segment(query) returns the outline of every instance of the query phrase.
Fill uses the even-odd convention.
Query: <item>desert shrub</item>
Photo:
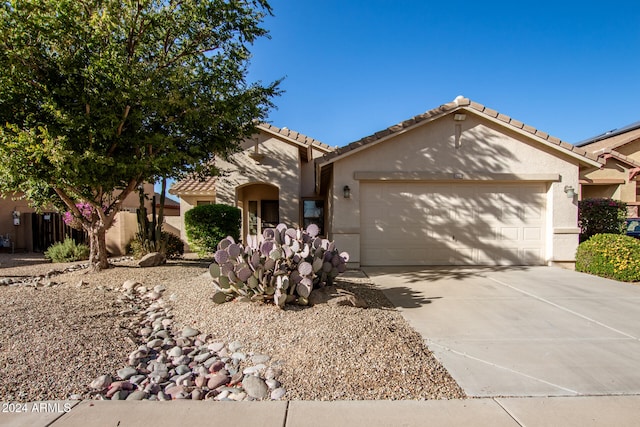
[[[313,289],[331,284],[338,275],[346,270],[347,252],[339,253],[333,242],[319,237],[319,227],[313,223],[304,230],[289,228],[283,224],[279,224],[275,229],[271,228],[264,230],[262,238],[249,237],[245,245],[237,243],[232,238],[228,237],[220,241],[209,269],[216,289],[213,298],[215,303],[223,303],[238,297],[244,297],[256,301],[272,302],[281,308],[287,303],[308,304],[308,299]]]
[[[614,234],[624,234],[625,230],[626,208],[626,203],[616,200],[601,198],[590,198],[579,201],[579,205],[578,224],[581,230],[580,241],[585,241],[593,235],[605,233]]]
[[[633,282],[640,281],[640,240],[625,235],[611,234],[596,234],[589,239],[578,246],[576,257],[576,270],[607,278],[628,282]]]
[[[45,258],[50,259],[53,263],[68,262],[72,262],[81,260],[85,260],[89,258],[90,250],[88,246],[83,244],[78,244],[71,238],[67,237],[63,242],[58,242],[49,247],[44,254]]]
[[[241,210],[232,206],[220,204],[209,204],[195,207],[185,212],[185,230],[189,244],[193,250],[203,257],[216,251],[217,245],[225,237],[229,236],[238,241],[240,237],[241,217]]]
[[[139,232],[127,245],[127,253],[130,253],[136,259],[140,259],[145,255],[152,252],[163,252],[168,259],[174,258],[178,258],[184,254],[184,242],[177,236],[175,234],[163,231],[162,234],[162,240],[159,244],[143,239]]]

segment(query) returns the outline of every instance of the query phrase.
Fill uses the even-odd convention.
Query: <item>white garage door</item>
[[[544,260],[544,233],[546,185],[542,183],[508,184],[460,183],[445,184],[423,183],[373,183],[361,182],[360,188],[361,228],[361,260],[363,265],[531,265],[542,264]]]

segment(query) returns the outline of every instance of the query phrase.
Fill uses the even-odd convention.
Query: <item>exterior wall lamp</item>
[[[576,195],[575,189],[571,186],[565,186],[564,189],[565,194],[566,192],[567,198],[573,199]]]
[[[351,197],[351,190],[349,186],[347,185],[346,184],[343,188],[343,197],[346,199],[350,199]]]
[[[17,211],[14,207],[14,209],[12,212],[13,223],[15,226],[19,226],[20,224],[20,222],[21,212]]]

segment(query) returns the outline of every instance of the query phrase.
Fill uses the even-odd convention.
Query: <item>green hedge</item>
[[[635,282],[640,281],[640,240],[625,235],[611,234],[596,234],[589,239],[578,246],[576,257],[576,270],[607,278],[628,282]]]
[[[617,200],[602,198],[589,198],[580,201],[578,205],[579,209],[578,218],[578,223],[581,230],[580,239],[581,242],[585,241],[592,236],[596,234],[608,233],[613,234],[625,234],[626,203]]]
[[[199,255],[203,257],[216,251],[218,243],[229,235],[237,241],[240,241],[241,217],[241,210],[232,206],[220,204],[209,204],[195,207],[185,212],[185,230],[188,242],[192,250],[196,251]]]

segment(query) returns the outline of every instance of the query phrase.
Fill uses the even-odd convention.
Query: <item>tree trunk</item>
[[[90,244],[89,267],[91,271],[98,271],[109,268],[106,245],[106,230],[104,226],[93,224],[91,227],[85,228],[89,236]]]
[[[162,242],[162,234],[164,219],[164,207],[166,199],[166,194],[167,178],[163,176],[162,181],[160,197],[159,214],[158,218],[155,231],[156,243]]]

